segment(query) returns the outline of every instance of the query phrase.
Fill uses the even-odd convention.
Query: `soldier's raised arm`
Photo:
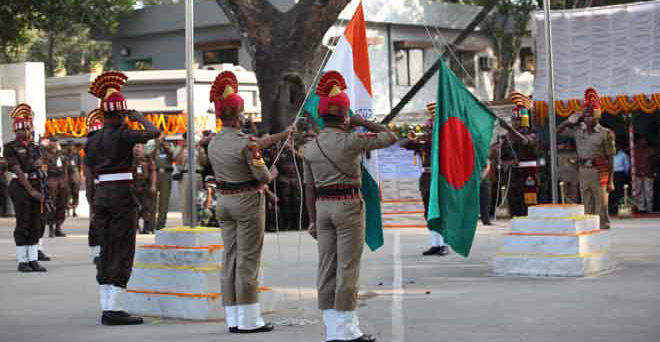
[[[382,125],[371,122],[355,114],[350,120],[351,126],[357,126],[364,127],[371,133],[355,133],[351,135],[351,145],[354,151],[365,152],[372,150],[379,149],[389,146],[397,142],[397,138],[395,134]]]

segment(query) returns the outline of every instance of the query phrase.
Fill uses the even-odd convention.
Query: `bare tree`
[[[262,112],[262,131],[273,133],[281,131],[292,122],[305,97],[305,84],[311,83],[311,77],[305,77],[306,70],[319,68],[322,54],[318,53],[324,34],[335,22],[341,12],[350,0],[300,0],[290,10],[283,12],[279,10],[267,0],[216,0],[233,25],[238,29],[252,59],[259,87]]]

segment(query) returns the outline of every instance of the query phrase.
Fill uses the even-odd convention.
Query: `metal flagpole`
[[[544,22],[545,30],[545,45],[547,64],[547,89],[548,97],[547,97],[549,121],[550,149],[551,181],[552,199],[552,203],[558,203],[558,195],[557,186],[558,182],[557,157],[556,116],[555,118],[554,97],[554,70],[552,54],[552,39],[551,28],[550,5],[550,0],[544,0],[544,12],[545,18]]]
[[[196,176],[195,145],[194,112],[194,72],[193,68],[194,60],[194,7],[193,0],[185,0],[185,12],[186,16],[185,21],[185,51],[187,75],[186,83],[187,97],[187,136],[188,158],[188,175],[187,179],[181,181],[188,181],[188,193],[182,195],[187,196],[188,209],[191,219],[190,226],[194,226],[196,222],[195,199],[195,195],[196,189],[194,185]]]

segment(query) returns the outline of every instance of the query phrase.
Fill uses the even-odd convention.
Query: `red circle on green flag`
[[[470,132],[464,123],[458,117],[450,117],[440,128],[439,132],[440,144],[440,169],[441,173],[452,187],[458,189],[462,188],[471,176],[474,170],[475,161],[474,146]]]

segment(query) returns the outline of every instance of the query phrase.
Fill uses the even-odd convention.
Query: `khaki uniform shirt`
[[[575,139],[577,150],[577,154],[580,159],[593,159],[599,157],[607,157],[616,154],[614,135],[612,131],[598,124],[594,128],[593,132],[589,133],[584,125],[576,128],[569,128],[562,133],[563,136]]]
[[[220,182],[235,183],[240,183],[250,181],[255,179],[261,183],[267,183],[270,179],[270,173],[266,165],[260,150],[257,148],[256,139],[241,132],[237,129],[229,127],[223,127],[221,132],[215,135],[210,142],[208,150],[208,157],[214,171],[216,181]]]
[[[361,154],[371,150],[387,147],[395,142],[389,132],[371,133],[348,133],[336,128],[324,128],[316,139],[309,142],[303,147],[304,165],[304,184],[314,184],[316,188],[325,187],[333,185],[350,185],[361,186],[361,173],[360,158]]]

